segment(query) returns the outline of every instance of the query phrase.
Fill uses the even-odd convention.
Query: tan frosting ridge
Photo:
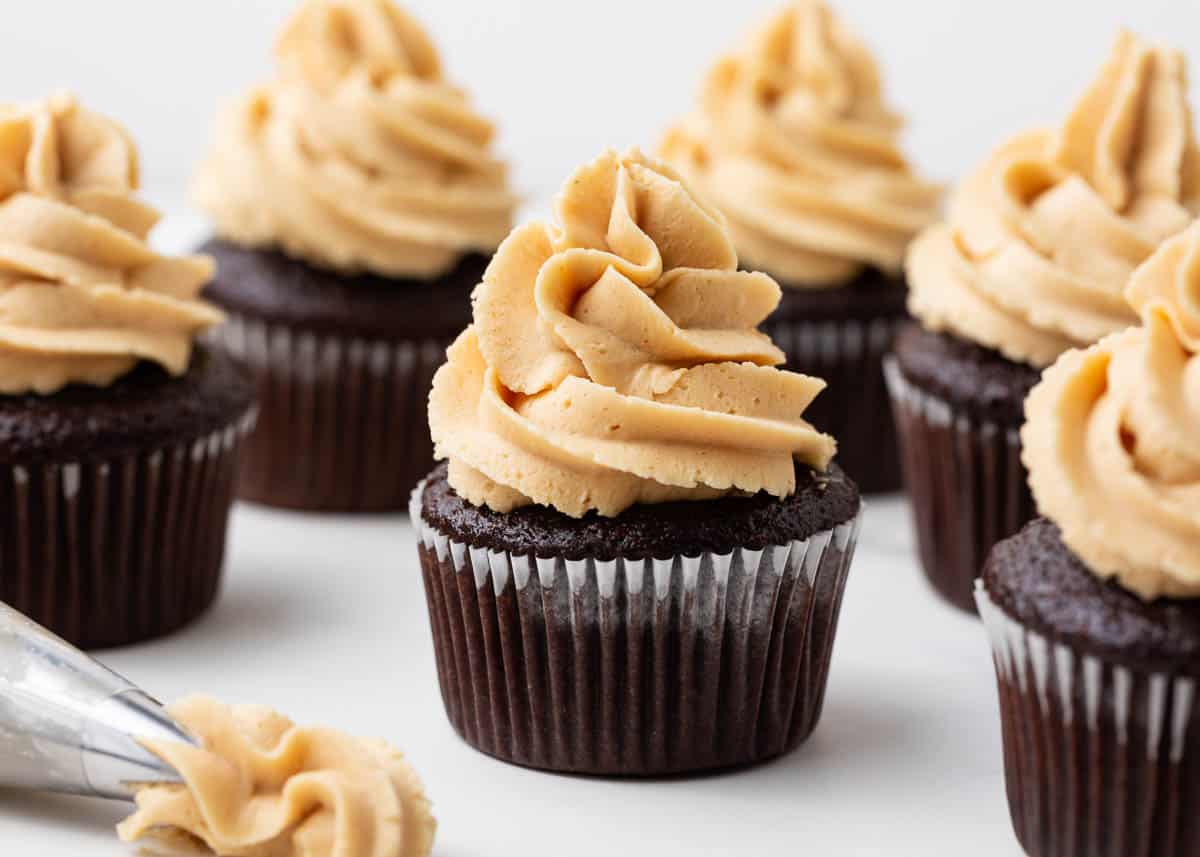
[[[506,165],[492,153],[493,125],[475,112],[464,93],[445,81],[437,52],[421,27],[389,0],[306,0],[282,33],[276,48],[277,72],[272,81],[252,91],[221,119],[211,153],[200,168],[193,194],[223,238],[248,246],[276,247],[318,265],[346,271],[369,270],[385,276],[432,278],[448,270],[468,251],[492,252],[509,230],[516,200],[508,188]]]
[[[430,425],[439,456],[450,460],[450,483],[467,501],[501,511],[536,502],[575,517],[593,510],[611,516],[636,503],[709,498],[740,491],[788,495],[795,489],[794,457],[822,471],[835,453],[835,441],[813,429],[800,415],[825,385],[820,380],[776,369],[785,357],[757,327],[779,303],[780,287],[764,274],[739,272],[736,252],[721,215],[692,194],[672,170],[634,150],[622,156],[609,152],[575,172],[557,199],[555,224],[532,223],[515,230],[499,249],[474,297],[474,323],[449,350],[448,361],[436,374],[430,401]]]
[[[147,742],[148,748],[181,773],[185,785],[148,786],[137,793],[137,811],[117,828],[122,840],[133,841],[147,836],[167,841],[200,840],[218,857],[428,857],[436,828],[422,784],[403,756],[384,742],[356,739],[333,730],[301,728],[269,709],[255,706],[228,706],[197,696],[171,707],[171,713],[202,746]]]
[[[1122,32],[1104,68],[1059,130],[1024,133],[998,149],[955,193],[947,222],[928,229],[913,245],[909,258],[910,309],[928,328],[953,333],[1039,368],[1048,365],[1069,348],[1085,346],[1138,321],[1121,294],[1132,273],[1164,240],[1182,231],[1200,210],[1200,160],[1188,102],[1185,62],[1182,54],[1150,45],[1131,34]]]
[[[1048,370],[1027,401],[1027,420],[1022,436],[1030,483],[1041,512],[1060,526],[1065,543],[1102,579],[1112,578],[1144,599],[1200,597],[1200,396],[1200,227],[1199,223],[1166,243],[1133,276],[1126,295],[1143,319],[1143,325],[1112,336],[1085,351],[1070,351]]]
[[[146,239],[159,218],[155,210],[137,198],[138,158],[135,146],[120,125],[80,107],[72,96],[60,95],[32,105],[0,105],[0,394],[52,393],[71,383],[107,386],[143,359],[158,363],[174,375],[184,372],[189,364],[193,337],[221,319],[221,314],[197,298],[214,271],[211,260],[197,256],[170,258],[152,251]]]
[[[818,0],[804,0],[791,4],[752,36],[740,50],[720,60],[706,78],[698,110],[668,132],[659,153],[725,213],[739,253],[747,266],[767,271],[789,286],[827,287],[849,283],[867,266],[898,274],[911,238],[936,218],[941,188],[916,178],[897,144],[903,121],[885,105],[877,64],[865,46]]]

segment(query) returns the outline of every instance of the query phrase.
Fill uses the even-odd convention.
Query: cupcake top
[[[1144,599],[1200,597],[1200,223],[1163,245],[1134,275],[1127,289],[1127,297],[1144,324],[1112,336],[1087,350],[1068,352],[1050,369],[1027,400],[1027,422],[1021,434],[1031,487],[1041,512],[1060,526],[1064,542],[1102,579],[1112,578]]]
[[[171,714],[202,746],[147,741],[147,747],[181,774],[185,785],[158,785],[142,788],[136,795],[137,811],[117,828],[122,840],[131,841],[147,836],[172,839],[184,834],[202,840],[215,854],[256,854],[292,857],[425,857],[430,853],[436,827],[422,783],[402,755],[383,741],[360,740],[333,730],[301,728],[269,709],[256,706],[227,706],[198,696],[171,707]]]
[[[11,395],[31,393],[50,394],[71,383],[107,386],[145,359],[181,375],[189,365],[194,336],[223,317],[197,296],[213,274],[213,263],[203,256],[167,257],[154,252],[146,241],[160,215],[136,196],[139,179],[137,150],[126,132],[113,121],[82,108],[72,96],[58,95],[34,104],[0,106],[0,393]]]
[[[1166,239],[1186,228],[1200,208],[1200,160],[1188,102],[1185,60],[1180,53],[1150,45],[1130,33],[1122,33],[1103,69],[1060,128],[1023,133],[999,148],[955,193],[947,222],[930,228],[914,244],[909,257],[910,310],[927,328],[951,333],[1002,353],[1009,359],[1042,369],[1069,348],[1085,346],[1138,321],[1122,294],[1131,274]]]
[[[609,152],[574,173],[556,200],[557,224],[532,223],[515,230],[502,244],[474,296],[474,322],[448,351],[448,361],[435,376],[428,415],[439,458],[449,458],[449,483],[466,501],[502,512],[534,502],[577,518],[593,510],[612,517],[633,504],[712,498],[740,492],[786,496],[795,490],[794,458],[823,471],[835,452],[835,442],[802,420],[802,413],[824,386],[822,381],[775,368],[785,356],[757,327],[777,305],[781,292],[765,274],[742,272],[722,215],[692,194],[673,170],[633,150],[622,156]]]
[[[249,92],[220,122],[212,151],[201,167],[193,191],[198,204],[212,217],[219,237],[244,246],[273,247],[318,266],[346,272],[371,272],[390,277],[433,278],[447,271],[468,251],[492,252],[510,229],[515,200],[508,188],[506,165],[492,153],[493,125],[475,112],[465,94],[445,80],[436,50],[418,23],[388,0],[306,0],[278,39],[274,80]]]
[[[826,287],[847,284],[868,266],[898,274],[910,240],[936,217],[940,188],[916,178],[897,145],[902,121],[885,103],[876,63],[862,42],[836,19],[822,0],[805,0],[791,4],[752,36],[740,50],[720,60],[705,81],[698,110],[668,132],[659,152],[724,212],[740,255],[748,266],[770,272],[789,286]]]

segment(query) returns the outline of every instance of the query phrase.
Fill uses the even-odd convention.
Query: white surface
[[[516,186],[532,199],[546,199],[576,167],[607,146],[654,145],[667,123],[692,106],[702,75],[714,59],[784,0],[702,0],[401,0],[425,24],[442,51],[448,75],[470,91],[483,112],[498,121],[503,149],[514,162]],[[908,148],[921,168],[937,178],[957,177],[1005,137],[1030,125],[1057,122],[1100,66],[1120,25],[1187,50],[1194,71],[1200,61],[1200,4],[1194,0],[1002,0],[829,0],[878,53],[891,99],[910,117]],[[0,57],[0,99],[40,97],[54,88],[68,88],[127,124],[143,149],[146,182],[157,201],[172,208],[183,201],[187,179],[206,146],[216,107],[269,73],[271,40],[297,0],[2,0],[4,42]]]
[[[436,857],[647,857],[839,855],[1017,857],[1020,853],[1008,824],[993,673],[981,625],[935,600],[914,565],[907,509],[899,499],[872,502],[847,590],[823,720],[811,740],[794,754],[757,769],[704,779],[638,783],[564,777],[527,771],[483,757],[459,741],[443,716],[412,530],[405,518],[333,519],[241,507],[235,512],[227,585],[216,609],[185,632],[160,642],[105,654],[102,659],[165,700],[200,691],[233,702],[267,702],[305,723],[333,725],[354,733],[385,737],[405,750],[426,779],[440,823]],[[124,808],[99,802],[0,793],[0,854],[39,857],[129,857],[135,850],[118,842],[111,830]]]

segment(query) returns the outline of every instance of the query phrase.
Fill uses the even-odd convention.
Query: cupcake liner
[[[1036,507],[1027,483],[1027,472],[1021,460],[1020,426],[1008,426],[977,418],[959,410],[956,406],[913,385],[905,378],[894,357],[885,360],[885,373],[893,402],[907,486],[912,506],[921,563],[931,584],[948,601],[967,612],[975,612],[974,584],[993,545],[1017,532],[1036,516]]]
[[[410,513],[419,530],[419,545],[441,690],[449,719],[464,740],[480,751],[516,764],[555,771],[626,776],[652,776],[739,766],[768,759],[793,749],[811,733],[819,719],[847,572],[857,540],[859,518],[805,540],[763,549],[649,560],[601,560],[515,555],[454,541],[421,518],[419,486]]]
[[[434,373],[444,361],[449,340],[393,342],[294,330],[231,313],[227,322],[214,331],[214,342],[249,368],[256,379],[261,415],[256,429],[247,442],[237,488],[240,498],[281,508],[337,512],[405,511],[412,487],[427,474],[434,461],[427,421],[427,401]]]
[[[829,385],[805,411],[805,419],[822,431],[839,439],[837,461],[864,493],[898,492],[902,486],[900,455],[890,400],[885,382],[882,364],[906,318],[876,318],[868,321],[781,322],[769,323],[766,329],[772,339],[788,356],[787,369],[824,379]]]
[[[979,612],[988,630],[998,678],[1008,796],[1013,823],[1020,842],[1031,857],[1192,857],[1200,853],[1200,708],[1195,677],[1176,673],[1137,671],[1055,642],[1019,624],[992,601],[981,584],[977,591]]]
[[[226,533],[240,446],[254,425],[253,411],[221,430],[171,446],[101,459],[0,465],[0,599],[72,643],[85,648],[116,646],[152,638],[180,628],[206,610],[216,598],[223,562]]]

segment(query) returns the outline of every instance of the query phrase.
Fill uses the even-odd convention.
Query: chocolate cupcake
[[[801,418],[824,382],[776,368],[785,357],[757,328],[779,301],[780,289],[767,275],[737,271],[737,255],[720,213],[695,198],[670,169],[636,152],[604,155],[572,176],[557,201],[557,223],[519,227],[500,248],[476,296],[474,324],[456,342],[435,379],[429,417],[439,456],[447,459],[412,496],[441,686],[450,721],[469,744],[500,759],[541,769],[625,776],[662,775],[750,764],[787,752],[809,735],[819,718],[844,584],[856,541],[860,504],[856,487],[831,461],[836,444]]]
[[[96,647],[130,643],[173,631],[205,610],[217,595],[239,446],[252,420],[253,390],[249,378],[224,355],[193,347],[193,337],[222,319],[220,313],[197,297],[214,270],[210,258],[160,256],[146,242],[158,214],[136,196],[139,157],[123,128],[83,108],[67,95],[30,105],[0,107],[0,310],[0,599],[79,646]]]
[[[903,335],[887,367],[924,569],[937,591],[957,607],[974,611],[973,584],[991,547],[1034,517],[1034,504],[1026,486],[1019,434],[1023,401],[1041,370],[1069,348],[1087,346],[1138,321],[1121,294],[1131,274],[1166,239],[1186,228],[1200,208],[1200,177],[1182,56],[1123,32],[1103,70],[1059,129],[1024,133],[1001,147],[957,190],[947,222],[928,229],[914,244],[909,255],[910,309],[925,330]]]
[[[806,0],[791,4],[755,33],[740,50],[719,61],[705,82],[698,110],[668,132],[660,153],[723,212],[745,267],[767,272],[783,286],[782,301],[765,329],[788,356],[787,369],[827,379],[831,390],[814,402],[806,416],[815,426],[839,438],[839,461],[866,493],[894,491],[901,489],[899,454],[882,365],[898,327],[907,317],[902,266],[907,244],[936,217],[941,188],[916,178],[897,144],[902,121],[885,103],[876,63],[867,48],[818,0]]]
[[[979,607],[990,632],[998,675],[1010,809],[1019,839],[1030,857],[1123,857],[1130,854],[1183,857],[1200,852],[1200,699],[1200,416],[1196,384],[1200,368],[1200,225],[1167,242],[1134,276],[1128,294],[1145,325],[1108,338],[1088,350],[1069,352],[1050,369],[1028,399],[1028,420],[1022,434],[1032,490],[1043,517],[993,549],[978,590]]]
[[[418,24],[388,0],[306,0],[278,40],[276,77],[248,94],[225,116],[195,183],[195,198],[215,224],[216,237],[202,248],[218,260],[219,274],[206,294],[230,315],[215,343],[251,368],[258,383],[262,415],[248,445],[238,493],[249,500],[286,508],[348,512],[403,510],[414,485],[434,461],[424,414],[431,379],[449,344],[470,322],[469,293],[480,280],[491,253],[509,230],[515,200],[508,188],[505,165],[491,152],[494,129],[445,78],[436,50]]]

